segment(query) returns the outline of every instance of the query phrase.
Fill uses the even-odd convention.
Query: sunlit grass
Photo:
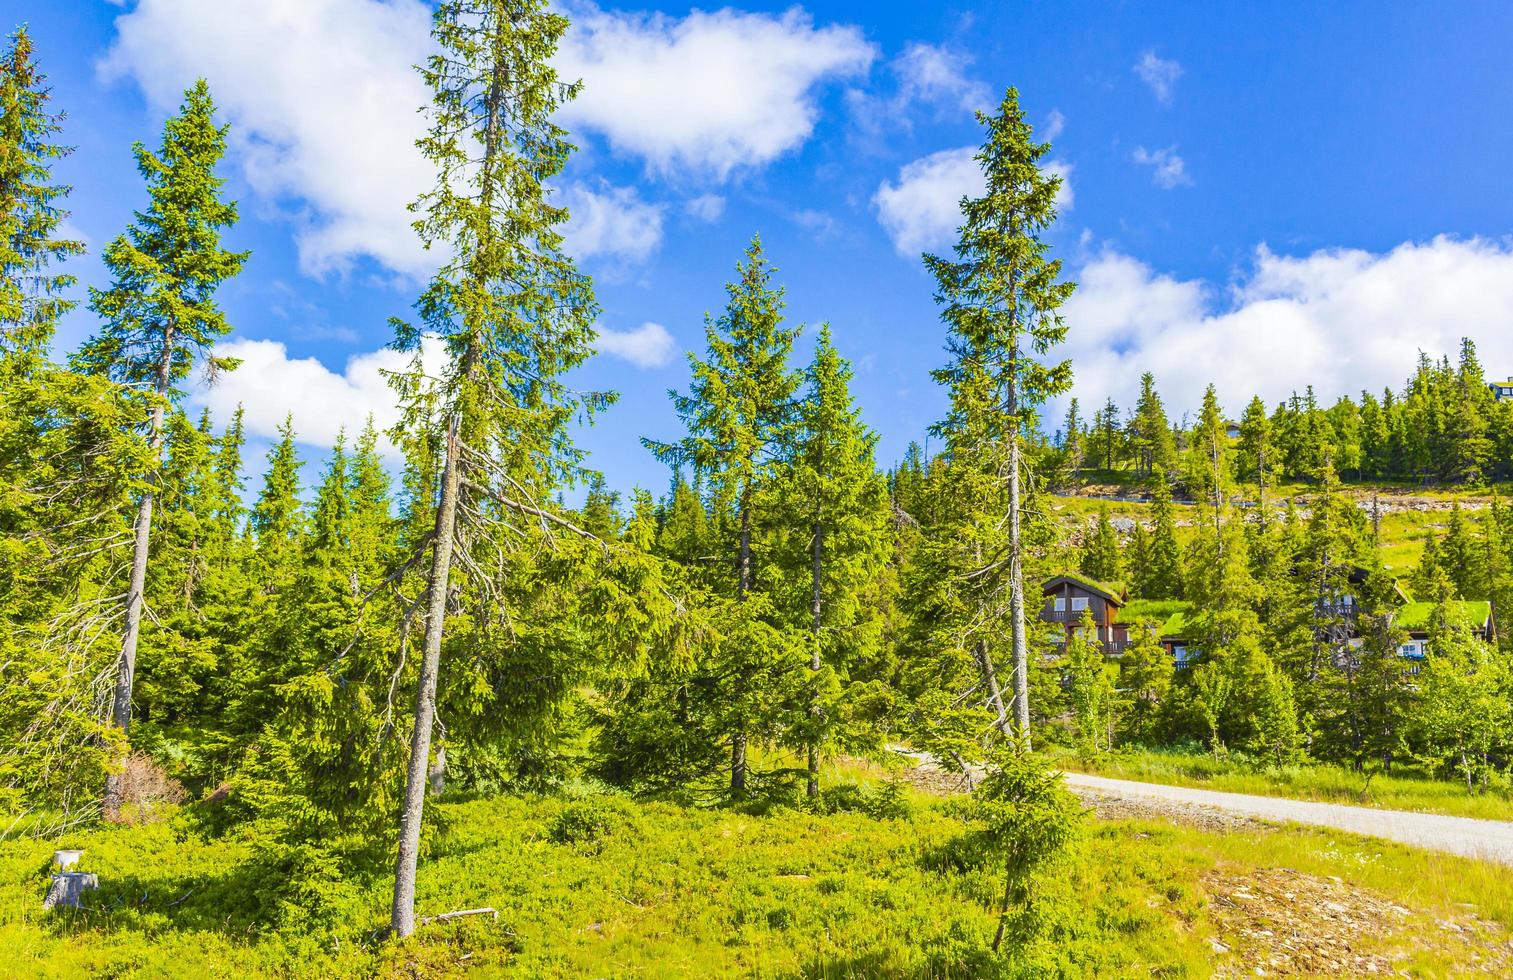
[[[248,827],[226,839],[201,837],[183,817],[157,825],[87,831],[74,840],[103,881],[90,913],[51,919],[39,909],[50,842],[14,841],[0,844],[0,942],[10,974],[32,976],[437,976],[464,973],[534,977],[980,977],[1028,975],[1024,963],[988,952],[1001,880],[998,865],[977,850],[955,802],[914,794],[907,814],[883,819],[860,812],[813,813],[781,800],[746,811],[641,801],[585,786],[566,795],[453,800],[434,807],[439,824],[420,869],[419,914],[489,905],[501,914],[424,927],[404,945],[381,942],[390,882],[383,866],[322,880],[277,928],[248,918],[248,895],[271,885],[254,870],[264,828]],[[1392,925],[1382,938],[1404,948],[1439,915],[1463,914],[1468,904],[1493,921],[1513,922],[1513,877],[1497,867],[1327,831],[1258,827],[1217,832],[1148,821],[1089,822],[1078,856],[1044,887],[1051,928],[1031,975],[1203,977],[1219,965],[1203,875],[1212,869],[1290,868],[1308,874],[1337,876],[1431,915]],[[884,766],[849,761],[824,772],[826,786],[854,783],[873,793],[891,775]]]

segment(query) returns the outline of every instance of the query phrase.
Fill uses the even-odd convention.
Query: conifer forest
[[[1064,175],[1012,86],[977,114],[981,193],[961,199],[953,245],[923,254],[940,350],[930,373],[947,409],[898,459],[886,459],[853,387],[863,351],[791,315],[783,265],[756,233],[700,291],[710,311],[667,399],[679,424],[640,433],[666,482],[626,490],[576,443],[585,426],[618,411],[616,391],[582,389],[574,372],[596,354],[597,287],[563,242],[570,210],[551,188],[577,148],[562,114],[581,89],[553,65],[571,13],[540,0],[444,0],[434,5],[421,150],[435,181],[409,208],[434,272],[393,312],[389,342],[409,366],[386,373],[399,422],[350,430],[312,459],[291,417],[266,453],[250,451],[242,410],[225,419],[191,408],[188,391],[237,372],[222,293],[257,257],[239,250],[225,158],[237,135],[207,81],[190,77],[160,133],[131,134],[139,187],[131,220],[104,243],[71,238],[70,189],[54,171],[75,149],[47,74],[51,53],[19,27],[5,40],[0,96],[0,934],[16,975],[1029,976],[1239,975],[1279,954],[1292,975],[1348,973],[1323,945],[1274,947],[1234,924],[1229,882],[1292,871],[1295,891],[1338,886],[1410,909],[1389,937],[1330,940],[1414,976],[1512,969],[1513,889],[1494,864],[1326,831],[1110,811],[1070,782],[1077,773],[1345,805],[1513,820],[1513,501],[1513,385],[1478,357],[1477,339],[1506,325],[1468,322],[1458,350],[1423,350],[1394,387],[1324,400],[1306,376],[1283,401],[1208,385],[1195,416],[1149,372],[1133,405],[1070,397],[1079,367],[1066,350],[1078,284],[1052,245]],[[71,873],[50,863],[79,848],[87,889],[44,913],[43,896]],[[88,316],[89,339],[65,348],[54,336],[62,317]],[[87,252],[104,268],[96,282],[76,278]]]

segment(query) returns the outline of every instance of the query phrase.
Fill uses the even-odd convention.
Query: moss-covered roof
[[[1158,624],[1163,623],[1174,614],[1188,610],[1192,606],[1189,602],[1181,600],[1163,600],[1135,599],[1126,604],[1120,615],[1121,622],[1129,622],[1135,619],[1146,619]]]
[[[1158,630],[1158,635],[1163,638],[1185,638],[1185,633],[1188,628],[1188,616],[1191,614],[1193,603],[1181,600],[1155,600],[1137,599],[1128,603],[1121,613],[1121,622],[1128,624],[1141,619],[1156,623]]]
[[[1188,638],[1190,623],[1188,617],[1191,611],[1190,605],[1187,609],[1177,611],[1167,619],[1161,630],[1161,637],[1166,638]]]
[[[1410,602],[1400,607],[1395,614],[1393,622],[1399,628],[1411,631],[1426,630],[1429,626],[1437,604],[1430,602]],[[1471,625],[1479,627],[1487,622],[1491,613],[1491,604],[1487,601],[1453,601],[1449,604],[1458,610]]]
[[[1124,584],[1119,582],[1102,582],[1076,572],[1062,572],[1052,577],[1046,584],[1059,578],[1068,579],[1086,588],[1100,592],[1114,597],[1122,603],[1127,595],[1127,590]]]

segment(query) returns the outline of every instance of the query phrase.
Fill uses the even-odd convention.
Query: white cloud
[[[967,77],[966,71],[973,59],[967,53],[914,41],[891,64],[900,81],[899,100],[905,104],[922,103],[957,109],[968,113],[989,107],[992,95],[986,83]]]
[[[983,194],[985,187],[982,172],[974,157],[977,149],[971,146],[937,152],[907,164],[901,169],[896,183],[884,180],[872,199],[880,220],[900,255],[912,257],[923,251],[948,246],[961,222],[960,201],[963,196],[975,197]],[[1070,209],[1075,201],[1069,178],[1073,167],[1064,161],[1047,161],[1043,168],[1064,178],[1055,203],[1063,209]]]
[[[1054,201],[1058,209],[1063,212],[1071,210],[1075,204],[1075,196],[1071,181],[1071,176],[1075,166],[1069,162],[1058,159],[1053,159],[1045,162],[1042,169],[1062,179]]]
[[[253,2],[186,0],[140,0],[116,22],[117,38],[100,66],[105,78],[132,77],[159,110],[176,106],[187,83],[200,75],[209,81],[223,120],[230,122],[234,157],[257,196],[293,212],[302,267],[315,274],[340,269],[359,256],[370,256],[392,270],[423,277],[431,265],[410,226],[406,205],[429,186],[431,170],[413,144],[425,125],[418,111],[430,98],[413,66],[429,52],[429,6],[421,0],[260,0]]]
[[[711,222],[717,221],[724,213],[726,200],[723,196],[715,194],[704,194],[692,198],[685,202],[684,208],[688,214],[702,221]]]
[[[315,357],[292,358],[285,343],[269,340],[234,339],[216,346],[217,355],[238,358],[242,363],[233,371],[221,373],[214,387],[197,381],[187,400],[194,409],[209,408],[218,425],[224,425],[239,405],[244,409],[244,422],[248,436],[271,440],[279,438],[278,427],[291,416],[298,440],[305,445],[328,449],[343,430],[350,440],[360,432],[370,417],[381,434],[399,420],[398,404],[384,372],[405,371],[412,365],[413,355],[384,348],[351,356],[339,371],[333,371]],[[630,331],[599,330],[598,350],[646,369],[668,364],[677,352],[677,344],[665,328],[653,322]],[[426,339],[422,347],[425,371],[439,377],[447,360],[440,340]],[[380,444],[388,455],[397,453],[384,437]]]
[[[1176,153],[1175,146],[1148,151],[1142,146],[1136,148],[1132,158],[1138,164],[1152,167],[1152,180],[1163,189],[1171,189],[1183,185],[1192,185],[1193,181],[1187,172],[1184,159]]]
[[[1171,101],[1174,87],[1178,79],[1183,73],[1183,67],[1175,60],[1166,60],[1157,56],[1154,51],[1148,49],[1142,53],[1132,70],[1151,90],[1159,102],[1168,105]]]
[[[396,398],[383,372],[405,370],[413,356],[386,348],[350,357],[341,372],[334,372],[315,358],[290,358],[286,345],[277,341],[240,339],[217,345],[216,354],[239,358],[243,363],[234,371],[222,373],[214,387],[199,386],[191,392],[190,403],[196,407],[208,407],[219,423],[224,424],[239,405],[245,410],[244,424],[250,436],[278,439],[277,427],[290,415],[300,443],[328,449],[343,429],[350,439],[360,432],[370,416],[380,432],[390,427],[399,419]],[[439,341],[428,341],[424,349],[428,371],[439,371],[445,357]],[[385,439],[386,451],[394,452]]]
[[[564,79],[583,78],[584,91],[560,113],[565,122],[603,134],[615,150],[643,157],[650,168],[665,175],[688,171],[724,180],[735,169],[763,165],[800,146],[811,135],[819,115],[814,92],[827,79],[858,75],[869,68],[875,53],[856,26],[815,26],[810,15],[797,6],[778,16],[725,9],[710,13],[697,10],[680,19],[657,13],[606,12],[590,4],[573,4],[568,8],[574,22],[555,60]]]
[[[883,135],[893,130],[912,130],[914,113],[921,107],[932,108],[938,117],[990,108],[992,93],[986,84],[968,77],[967,70],[973,60],[968,53],[913,41],[889,63],[889,70],[896,80],[896,88],[891,95],[853,88],[846,91],[846,101],[857,133],[876,148],[881,146]]]
[[[914,257],[923,251],[948,245],[961,220],[959,204],[962,197],[980,195],[984,187],[983,175],[974,157],[974,146],[940,151],[907,164],[901,169],[896,183],[884,180],[873,197],[882,224],[900,255]]]
[[[603,255],[624,262],[638,262],[646,259],[661,244],[664,205],[644,202],[634,188],[605,186],[598,192],[582,184],[570,184],[561,191],[560,203],[569,209],[570,219],[562,228],[567,252],[580,260]]]
[[[1041,141],[1053,141],[1064,131],[1066,122],[1065,115],[1053,107],[1048,116],[1046,122],[1038,136]]]
[[[1513,243],[1440,237],[1424,243],[1406,243],[1384,254],[1337,248],[1289,258],[1258,247],[1253,268],[1226,289],[1160,274],[1133,258],[1108,250],[1096,256],[1075,274],[1080,286],[1064,310],[1070,330],[1065,350],[1074,362],[1077,392],[1088,412],[1112,395],[1123,410],[1133,405],[1141,372],[1151,370],[1173,416],[1198,408],[1206,384],[1215,383],[1222,403],[1234,415],[1257,393],[1270,405],[1311,383],[1322,400],[1400,385],[1413,368],[1419,351],[1455,356],[1462,335],[1474,338],[1487,371],[1501,376],[1513,367],[1513,335],[1504,326],[1513,320]],[[1052,406],[1047,417],[1058,417],[1062,406]]]
[[[660,324],[648,322],[633,330],[623,332],[599,326],[596,347],[600,353],[621,358],[640,368],[652,368],[664,366],[670,363],[677,352],[677,344],[669,332]]]

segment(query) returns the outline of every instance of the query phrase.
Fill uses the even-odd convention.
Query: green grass
[[[1468,902],[1494,922],[1513,922],[1513,881],[1504,869],[1323,831],[1258,828],[1222,833],[1136,821],[1091,822],[1077,859],[1052,877],[1043,897],[1053,922],[1043,944],[1019,958],[998,958],[988,951],[1001,879],[952,801],[912,795],[909,813],[889,820],[851,811],[819,814],[778,806],[761,813],[632,801],[619,797],[499,797],[436,805],[439,827],[421,864],[417,903],[421,915],[491,904],[501,915],[425,926],[405,944],[382,941],[390,881],[380,865],[362,875],[309,860],[304,888],[278,899],[255,827],[222,839],[203,838],[182,816],[158,825],[88,830],[69,839],[87,851],[82,866],[102,878],[89,910],[48,917],[39,908],[52,843],[20,840],[0,844],[0,941],[7,974],[44,977],[365,976],[508,975],[526,977],[783,977],[1208,976],[1221,964],[1202,876],[1213,868],[1285,867],[1351,879],[1432,915],[1399,924],[1382,938],[1408,949],[1436,915],[1463,914]]]
[[[1232,759],[1222,759],[1206,753],[1133,748],[1098,757],[1085,757],[1068,750],[1051,753],[1053,764],[1069,770],[1170,785],[1298,799],[1499,820],[1513,820],[1513,795],[1496,789],[1471,795],[1461,783],[1406,774],[1365,776],[1344,767],[1319,763],[1263,768]]]

